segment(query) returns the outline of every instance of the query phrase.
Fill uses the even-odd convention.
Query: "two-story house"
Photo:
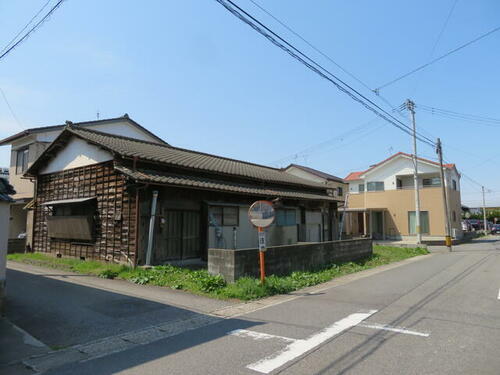
[[[347,236],[371,236],[376,239],[407,240],[416,239],[414,171],[412,155],[400,152],[372,166],[364,171],[350,173],[345,179],[349,186],[349,196],[344,221],[344,231]],[[440,241],[444,239],[446,229],[444,205],[441,186],[440,167],[438,163],[422,158],[418,158],[418,180],[420,196],[421,223],[422,241]],[[460,176],[454,164],[444,164],[445,187],[447,192],[449,212],[453,237],[459,240],[462,236],[461,217]]]
[[[0,146],[11,145],[11,156],[9,172],[9,182],[17,193],[12,196],[14,201],[10,206],[10,215],[9,246],[18,251],[26,245],[31,246],[32,241],[31,237],[33,220],[33,211],[30,204],[34,195],[34,183],[29,179],[22,177],[26,171],[58,135],[62,132],[66,125],[60,125],[40,127],[28,129],[8,137],[0,141]],[[163,144],[167,143],[134,121],[126,114],[121,117],[76,123],[72,125],[79,127],[138,139]],[[82,147],[82,145],[75,144],[74,147]]]
[[[348,185],[342,178],[308,167],[296,164],[291,164],[283,170],[298,177],[318,183],[326,185],[341,205],[348,187]],[[301,233],[299,233],[302,241],[309,242],[315,242],[327,238],[325,234],[329,231],[327,225],[321,225],[326,233],[318,233],[317,228],[323,223],[328,223],[329,221],[325,214],[320,212],[310,212],[308,218],[304,214],[301,220],[308,225],[303,225]],[[337,239],[337,228],[334,228],[335,238],[331,239]],[[338,218],[335,218],[334,222],[338,222]]]

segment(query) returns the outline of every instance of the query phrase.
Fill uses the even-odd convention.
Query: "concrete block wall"
[[[287,275],[294,271],[305,271],[317,269],[329,264],[359,260],[371,256],[373,252],[371,239],[356,239],[348,240],[277,246],[269,247],[265,253],[267,275]],[[257,247],[250,249],[208,249],[208,271],[212,274],[221,274],[227,282],[233,282],[244,276],[259,277],[259,256]]]

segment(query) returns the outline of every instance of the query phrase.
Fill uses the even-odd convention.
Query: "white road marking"
[[[498,297],[497,297],[500,301],[500,291],[499,289]]]
[[[429,337],[430,335],[429,333],[425,333],[404,329],[406,328],[400,327],[394,327],[382,324],[372,323],[362,323],[357,326],[362,327],[376,329],[390,331],[405,334],[420,336],[425,337]]]
[[[355,326],[378,311],[376,310],[370,310],[367,312],[360,312],[352,314],[343,319],[340,320],[319,332],[304,340],[297,340],[289,344],[283,350],[279,352],[247,366],[250,369],[262,373],[267,374],[290,361],[302,355],[342,332]]]
[[[259,332],[242,329],[237,329],[227,333],[227,335],[231,335],[241,337],[251,338],[257,341],[267,340],[272,339],[277,339],[290,342],[294,342],[298,340],[296,339],[295,339],[287,337],[275,335]]]

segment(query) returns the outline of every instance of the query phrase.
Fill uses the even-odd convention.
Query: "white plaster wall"
[[[286,172],[306,180],[312,181],[320,183],[325,183],[326,180],[313,174],[296,167],[293,166],[287,169],[286,168]]]
[[[349,193],[351,193],[355,194],[359,193],[359,184],[363,184],[365,182],[362,180],[358,180],[350,182],[349,183]]]
[[[236,228],[236,249],[253,248],[258,247],[258,238],[257,229],[248,221],[248,210],[249,206],[241,205],[239,208],[239,224]],[[266,239],[268,247],[269,246],[293,244],[297,243],[297,224],[288,226],[278,226],[274,224],[266,229]],[[218,244],[215,234],[215,227],[209,227],[209,248],[225,248],[230,249],[234,248],[234,238],[232,225],[222,227],[222,239]],[[296,221],[300,218],[298,209],[296,212]]]
[[[158,143],[159,141],[153,137],[124,120],[125,121],[119,121],[112,123],[89,125],[85,126],[87,129],[99,131],[107,133],[148,141],[154,142]]]
[[[42,174],[46,174],[55,172],[94,164],[106,161],[113,160],[112,155],[108,152],[77,138],[72,138],[64,148],[39,172]]]
[[[413,163],[410,157],[400,156],[390,161],[384,165],[374,169],[374,170],[367,172],[365,179],[365,184],[369,182],[382,181],[384,182],[385,190],[393,190],[397,189],[396,180],[396,176],[401,175],[413,175]],[[418,163],[418,174],[439,173],[439,167],[431,164],[420,161]]]
[[[0,201],[0,290],[3,285],[5,281],[6,275],[6,260],[8,239],[9,225],[10,211],[9,207],[9,203],[4,201]]]

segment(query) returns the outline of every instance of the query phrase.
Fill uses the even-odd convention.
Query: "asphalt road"
[[[47,269],[19,264],[9,263],[7,271],[8,280],[6,318],[45,344],[54,349],[59,349],[137,330],[166,322],[192,318],[231,304],[164,288],[136,285],[125,281],[101,279],[58,270]]]
[[[500,237],[457,247],[453,253],[440,252],[411,263],[309,295],[302,296],[232,319],[228,319],[174,336],[107,356],[50,370],[50,374],[316,374],[500,374],[500,256]]]

